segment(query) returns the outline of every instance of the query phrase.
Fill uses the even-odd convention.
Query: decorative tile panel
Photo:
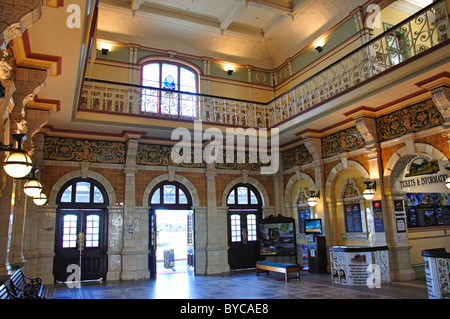
[[[321,139],[322,145],[322,150],[323,158],[330,157],[339,154],[343,152],[351,151],[365,147],[365,140],[355,126],[347,129],[330,135],[325,137]]]
[[[45,137],[44,152],[43,156],[45,160],[74,161],[80,162],[85,161],[97,163],[117,163],[121,164],[125,163],[126,157],[126,143],[103,141],[71,138]]]
[[[283,169],[287,169],[295,167],[295,166],[307,164],[312,162],[313,161],[313,157],[312,156],[308,150],[305,145],[300,145],[289,150],[282,152],[282,157]]]
[[[443,119],[442,115],[434,104],[431,99],[413,105],[391,113],[381,117],[376,120],[377,132],[380,142],[396,138],[408,133],[424,130],[443,124]]]
[[[172,146],[162,145],[143,144],[139,144],[138,147],[137,154],[136,163],[141,165],[160,166],[166,166],[171,165],[180,167],[201,168],[207,167],[203,161],[200,163],[195,163],[193,159],[194,159],[194,154],[191,155],[192,163],[174,163],[171,156]]]

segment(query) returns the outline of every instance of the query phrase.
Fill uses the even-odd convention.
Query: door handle
[[[78,248],[78,250],[82,251],[84,250],[85,240],[85,234],[83,232],[79,232],[77,236]]]
[[[243,244],[246,245],[248,241],[247,234],[247,229],[245,228],[243,228],[241,234],[242,232]]]

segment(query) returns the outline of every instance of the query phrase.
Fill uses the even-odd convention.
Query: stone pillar
[[[322,225],[324,233],[327,238],[327,246],[329,242],[333,243],[335,239],[333,235],[331,235],[335,232],[331,230],[330,227],[332,225],[330,221],[333,217],[328,213],[330,212],[329,208],[326,204],[325,179],[324,172],[324,164],[322,158],[322,153],[321,138],[316,136],[311,133],[307,133],[305,137],[305,144],[304,144],[312,156],[313,160],[312,164],[314,168],[314,182],[316,186],[315,191],[320,191],[320,197],[317,204],[315,208],[315,213],[317,218],[321,218],[323,225]]]
[[[206,221],[206,234],[207,238],[206,247],[206,275],[218,274],[229,271],[228,258],[227,222],[226,208],[218,207],[216,192],[216,177],[217,175],[214,162],[213,164],[207,164],[206,174],[207,186]]]
[[[39,229],[38,225],[39,219],[39,206],[34,205],[32,198],[27,197],[27,209],[25,217],[23,244],[23,255],[26,259],[26,263],[23,270],[30,276],[40,276],[37,270],[39,260],[38,247],[37,243],[38,239]],[[34,135],[33,142],[34,152],[32,158],[34,168],[37,169],[36,177],[39,181],[42,174],[43,164],[44,135],[40,133]]]
[[[122,257],[122,267],[121,280],[135,280],[149,278],[150,276],[148,268],[148,211],[143,211],[142,207],[136,207],[135,193],[135,186],[137,170],[136,158],[138,145],[138,140],[134,138],[128,139],[127,157],[124,171],[125,175],[125,187],[124,206],[123,225],[124,229],[123,236],[123,245],[121,253]]]
[[[411,247],[408,243],[407,233],[402,234],[398,234],[395,225],[395,219],[394,200],[398,198],[392,197],[392,189],[385,189],[383,175],[383,168],[381,156],[381,150],[377,141],[376,122],[373,114],[359,114],[355,116],[356,122],[356,127],[366,141],[366,153],[369,163],[369,170],[370,180],[377,182],[377,189],[373,200],[381,200],[384,228],[384,232],[373,232],[374,245],[382,245],[387,244],[389,248],[389,255],[390,277],[392,281],[406,281],[415,279],[415,274],[410,261],[410,251]],[[414,144],[412,133],[410,136],[405,137],[405,144],[409,147]]]
[[[105,278],[109,281],[116,281],[121,279],[122,263],[122,256],[121,256],[123,245],[124,219],[124,211],[123,206],[109,206],[108,209],[108,249],[107,253],[108,257],[108,265],[107,278]]]

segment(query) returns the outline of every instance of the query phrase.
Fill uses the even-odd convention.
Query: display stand
[[[307,236],[308,246],[308,255],[309,273],[327,273],[327,259],[326,238],[323,236],[309,235]]]
[[[422,251],[422,255],[424,259],[425,272],[427,285],[428,295],[428,299],[450,299],[450,253],[446,252],[445,248],[440,248],[438,249],[431,249]]]
[[[295,219],[286,217],[279,215],[278,217],[270,216],[262,220],[259,224],[259,239],[260,255],[262,259],[280,262],[294,263],[297,264],[296,234],[295,233]]]
[[[331,279],[333,283],[349,285],[374,285],[378,287],[379,284],[389,282],[390,280],[389,272],[388,247],[386,246],[330,246]]]

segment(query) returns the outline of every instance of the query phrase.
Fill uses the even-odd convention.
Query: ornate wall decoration
[[[136,163],[141,165],[162,166],[166,166],[171,165],[179,167],[200,168],[207,167],[203,161],[200,163],[196,163],[194,160],[194,153],[191,149],[192,154],[191,155],[192,163],[174,163],[171,156],[172,146],[162,145],[140,144],[139,143],[137,152]]]
[[[345,189],[345,191],[343,197],[346,198],[351,198],[359,196],[359,194],[354,185],[352,182],[348,181],[348,183]]]
[[[68,138],[46,137],[44,145],[44,154],[43,156],[45,160],[76,161],[78,162],[83,161],[98,163],[117,163],[121,164],[125,163],[126,157],[126,144],[118,142],[102,141]]]
[[[295,166],[307,164],[312,162],[313,161],[313,157],[312,156],[308,150],[305,145],[300,145],[289,150],[282,152],[282,159],[283,169],[287,169],[295,167]]]
[[[323,157],[325,158],[333,156],[339,154],[343,152],[350,151],[362,148],[365,146],[365,141],[360,132],[354,127],[352,127],[347,129],[330,135],[322,138],[322,149]]]
[[[264,165],[259,162],[259,160],[255,163],[251,163],[250,161],[249,152],[245,152],[245,158],[244,163],[238,163],[237,160],[238,158],[236,150],[235,152],[234,159],[234,163],[228,163],[226,160],[226,152],[224,152],[223,161],[223,163],[216,163],[215,165],[216,169],[223,169],[244,170],[248,170],[253,171],[260,170],[260,168]]]
[[[413,132],[428,129],[437,126],[441,125],[444,121],[442,114],[434,104],[431,99],[414,105],[409,108],[410,112],[411,120],[411,128]]]
[[[431,99],[413,105],[391,113],[381,117],[376,120],[378,138],[382,141],[393,139],[408,133],[420,131],[441,125],[444,121],[443,117]]]
[[[170,158],[171,158],[171,146],[157,145],[143,144],[139,144],[137,151],[136,163],[143,165],[162,166],[166,166],[171,164]]]

